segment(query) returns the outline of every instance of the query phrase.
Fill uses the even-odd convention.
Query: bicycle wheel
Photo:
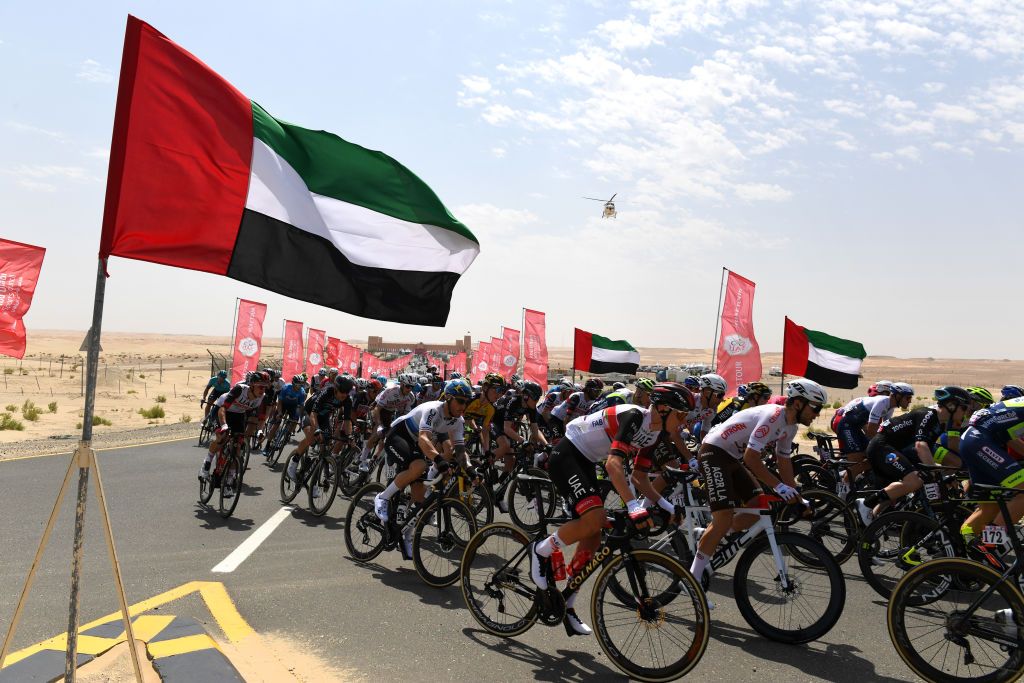
[[[205,479],[199,479],[199,502],[204,505],[207,505],[213,496],[214,486],[214,479],[217,459],[216,455],[211,462],[209,476]]]
[[[691,671],[701,659],[707,647],[710,629],[710,616],[704,592],[690,573],[676,560],[660,552],[638,549],[630,552],[628,556],[615,555],[599,573],[592,593],[591,606],[597,639],[608,658],[625,673],[636,680],[655,682],[674,680]],[[635,585],[640,589],[635,592],[630,587],[626,596],[621,596],[617,587]]]
[[[896,511],[882,515],[868,526],[864,531],[857,549],[858,561],[861,572],[872,589],[882,597],[888,599],[893,589],[907,571],[926,561],[942,557],[951,557],[955,554],[947,532],[936,520],[919,513],[904,511]]]
[[[535,595],[536,588],[531,581],[527,547],[531,540],[521,529],[507,523],[495,523],[482,528],[470,541],[463,556],[460,569],[460,584],[465,603],[472,616],[483,629],[496,636],[511,637],[521,634],[533,626],[538,617]]]
[[[202,423],[199,436],[198,445],[200,447],[208,446],[213,432],[213,429],[209,419],[204,419]]]
[[[221,478],[219,501],[219,513],[221,517],[226,518],[231,516],[237,506],[240,497],[244,471],[241,459],[236,453],[226,459]]]
[[[773,641],[795,644],[813,641],[828,633],[841,616],[845,602],[845,580],[838,564],[820,543],[799,534],[784,532],[774,534],[783,563],[788,586],[783,588],[780,572],[767,535],[762,535],[755,539],[739,558],[734,575],[734,594],[738,608],[746,621],[759,634]],[[799,557],[815,556],[814,563],[804,563]]]
[[[339,467],[333,454],[326,454],[314,465],[315,469],[310,478],[308,487],[308,501],[310,510],[314,516],[321,516],[325,515],[333,503],[337,493],[339,484]]]
[[[961,558],[935,559],[906,573],[894,590],[888,608],[887,619],[890,639],[903,661],[921,678],[938,683],[974,681],[988,683],[1017,680],[1024,672],[1024,594],[992,568]],[[994,591],[971,612],[970,607],[994,586]]]
[[[282,469],[280,483],[280,501],[285,504],[291,503],[298,494],[301,489],[301,479],[303,475],[303,456],[298,454],[297,449],[287,457]],[[290,464],[295,463],[295,473],[294,478],[289,475]]]
[[[288,432],[287,425],[282,425],[275,435],[274,441],[269,448],[271,448],[267,460],[269,466],[273,469],[277,464],[284,449],[290,440],[290,435]]]
[[[490,489],[484,484],[474,486],[469,479],[463,479],[464,491],[460,494],[455,487],[448,496],[453,499],[460,500],[472,510],[477,528],[482,528],[494,521],[494,505]]]
[[[374,497],[385,489],[381,484],[372,483],[365,486],[352,497],[345,521],[345,543],[351,557],[356,561],[361,563],[373,560],[383,551],[385,544],[385,535],[384,524],[376,515],[374,508]]]
[[[531,476],[544,478],[547,483],[533,482],[522,482],[515,480],[509,484],[507,497],[509,516],[514,524],[529,534],[534,534],[540,531],[540,519],[538,506],[542,507],[546,517],[550,520],[554,515],[556,503],[558,498],[554,485],[544,470],[537,468],[528,468],[525,473]]]
[[[425,583],[433,587],[447,587],[459,580],[461,562],[466,548],[477,529],[473,513],[465,503],[452,498],[443,498],[433,503],[421,512],[416,522],[413,539],[412,555],[416,570]]]
[[[802,491],[801,496],[811,504],[811,517],[804,517],[806,511],[795,505],[784,505],[776,522],[776,528],[782,531],[789,531],[810,537],[825,546],[841,566],[857,551],[857,541],[860,533],[857,514],[841,498],[825,490]],[[814,561],[814,556],[803,557],[799,555],[799,549],[794,547],[795,557],[808,564]]]

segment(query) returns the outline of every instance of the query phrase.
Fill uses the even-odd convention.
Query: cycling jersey
[[[239,383],[233,387],[230,391],[222,395],[215,401],[215,405],[219,407],[224,407],[225,411],[229,413],[245,413],[255,411],[263,405],[265,398],[265,394],[255,395],[247,384],[243,383]]]
[[[282,388],[278,395],[278,398],[286,408],[292,408],[298,404],[304,403],[306,398],[306,393],[305,389],[301,387],[297,388],[294,385],[290,384]]]
[[[693,410],[688,412],[686,422],[691,427],[697,423],[709,423],[715,413],[715,409],[713,406],[703,407],[703,397],[699,392],[694,395],[695,401],[695,406]]]
[[[556,405],[561,402],[561,392],[559,388],[555,387],[555,388],[550,389],[538,404],[537,411],[543,416],[549,414]]]
[[[585,414],[593,401],[587,398],[583,392],[574,392],[564,401],[555,406],[551,411],[551,415],[567,423]]]
[[[724,423],[734,415],[747,407],[745,399],[736,397],[726,400],[720,403],[715,414],[710,419],[708,426],[708,430],[719,424]]]
[[[635,405],[611,406],[600,413],[578,417],[566,425],[565,437],[579,452],[592,462],[596,463],[601,462],[613,451],[622,456],[638,450],[652,448],[662,437],[667,438],[667,433],[663,430],[655,431],[651,429],[651,414],[649,410]]]
[[[890,397],[885,395],[879,395],[872,397],[863,397],[854,399],[845,405],[838,413],[840,419],[850,426],[862,427],[869,423],[879,424],[885,420],[890,419],[894,412],[895,406],[891,405]]]
[[[612,406],[627,404],[632,402],[633,391],[628,389],[620,389],[607,394],[590,405],[587,410],[587,414],[592,414],[600,411]]]
[[[495,411],[494,423],[502,432],[504,429],[504,423],[507,422],[519,423],[524,416],[530,424],[535,424],[537,420],[537,416],[536,411],[528,409],[525,399],[521,396],[517,396],[507,401],[500,402]]]
[[[495,408],[482,394],[478,394],[468,405],[464,414],[464,419],[471,419],[477,422],[480,427],[485,430],[489,429],[495,413]]]
[[[332,413],[337,410],[342,409],[342,421],[351,420],[352,400],[348,398],[341,400],[337,398],[334,386],[327,386],[311,399],[307,401],[307,412],[311,415],[316,414],[320,427],[325,427]]]
[[[206,388],[211,390],[210,394],[214,399],[227,392],[231,389],[231,385],[228,379],[215,376],[208,381]]]
[[[1013,439],[1024,438],[1024,398],[1013,398],[976,411],[969,420],[968,425],[991,439],[1005,449],[1007,443]]]
[[[875,438],[897,451],[914,447],[917,442],[924,442],[931,446],[937,442],[940,436],[948,427],[941,424],[936,407],[915,409],[899,416],[885,420],[881,425]]]
[[[443,385],[436,388],[432,385],[427,385],[419,395],[419,400],[422,402],[426,402],[439,400],[443,389]]]
[[[462,445],[464,441],[464,421],[462,417],[445,417],[444,401],[434,401],[419,405],[406,415],[396,418],[392,424],[392,433],[403,431],[395,428],[404,425],[406,433],[415,441],[421,431],[439,436],[446,435],[451,438],[453,445]]]
[[[384,410],[391,411],[396,415],[400,416],[405,414],[412,410],[415,400],[415,395],[411,392],[407,394],[402,394],[401,387],[396,385],[387,388],[380,392],[376,399],[376,405]]]
[[[738,413],[725,422],[716,426],[705,436],[704,443],[717,447],[728,453],[741,460],[747,447],[761,452],[770,442],[776,442],[776,455],[782,457],[790,457],[792,443],[797,431],[797,424],[787,425],[784,406],[764,405],[749,408]]]
[[[355,419],[365,419],[369,411],[370,406],[372,402],[369,398],[366,390],[361,390],[349,395],[353,408],[352,412]]]

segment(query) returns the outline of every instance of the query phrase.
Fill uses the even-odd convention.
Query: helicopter
[[[585,199],[603,202],[604,204],[602,214],[602,218],[617,218],[617,212],[615,207],[614,200],[618,193],[614,193],[612,197],[606,200],[588,197],[582,197]]]

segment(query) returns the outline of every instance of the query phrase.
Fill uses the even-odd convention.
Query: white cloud
[[[507,150],[505,147],[497,146],[491,149],[491,154],[496,158],[500,159],[506,157]]]
[[[78,79],[86,82],[103,84],[112,83],[114,79],[113,73],[98,62],[91,59],[87,59],[82,62],[76,75]]]
[[[99,180],[86,169],[81,167],[73,166],[49,165],[20,165],[4,172],[17,176],[37,179],[52,178],[60,178],[78,181],[94,181]]]
[[[924,41],[936,40],[940,38],[940,34],[924,26],[909,22],[890,19],[884,19],[876,22],[875,27],[892,38],[905,43],[914,43]]]
[[[481,94],[488,93],[493,88],[488,78],[474,75],[461,78],[461,85],[468,91],[475,94]]]
[[[834,146],[844,151],[852,152],[860,150],[856,143],[850,140],[846,139],[841,139],[834,142]]]
[[[41,135],[56,140],[65,140],[66,137],[64,133],[57,131],[53,131],[28,124],[12,121],[6,121],[5,126],[14,130],[27,133]]]
[[[946,121],[964,123],[975,123],[979,118],[978,114],[970,108],[961,105],[957,105],[942,103],[938,103],[932,113],[932,116]]]
[[[110,151],[108,147],[95,147],[85,152],[84,151],[85,156],[98,159],[107,160],[109,159]]]
[[[792,197],[792,192],[774,184],[762,183],[751,183],[749,184],[740,184],[735,187],[735,193],[740,198],[749,201],[771,201],[778,202],[787,200]]]
[[[54,184],[25,179],[18,179],[18,185],[23,188],[32,191],[44,192],[51,193],[56,191],[58,189],[53,185]]]
[[[520,234],[524,228],[538,223],[538,216],[528,210],[503,208],[489,203],[472,203],[454,207],[453,214],[475,234],[483,242],[481,235],[498,236]]]
[[[927,82],[922,84],[922,88],[926,93],[931,94],[936,94],[942,91],[946,88],[946,84],[941,82]]]

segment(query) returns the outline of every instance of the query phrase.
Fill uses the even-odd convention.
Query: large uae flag
[[[613,373],[636,374],[640,359],[639,352],[626,340],[613,340],[575,328],[574,341],[574,369],[595,374]]]
[[[797,324],[786,317],[785,321],[783,363],[783,373],[807,378],[829,387],[849,389],[857,387],[862,361],[867,355],[863,345],[859,342],[843,339],[821,332],[808,329]]]
[[[305,128],[277,119],[197,59],[143,21],[128,16],[114,126],[100,253],[224,275],[298,299],[365,317],[396,322],[440,326],[446,323],[454,286],[480,252],[475,235],[453,217],[433,191],[411,171],[384,153],[367,149],[327,132]]]

